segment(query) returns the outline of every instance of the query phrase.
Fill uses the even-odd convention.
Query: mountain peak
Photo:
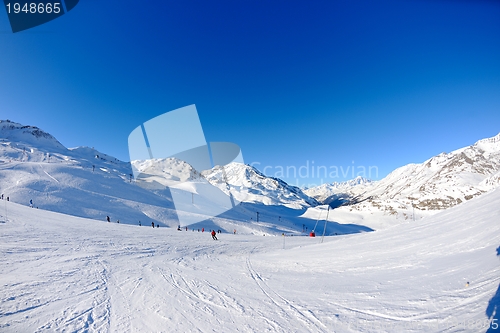
[[[357,176],[356,178],[343,182],[345,184],[351,186],[361,185],[364,184],[368,184],[372,182],[373,181],[369,179],[361,176]]]
[[[36,148],[42,150],[52,149],[57,148],[58,150],[62,149],[67,150],[55,137],[35,126],[24,125],[8,120],[0,120],[0,136],[3,141],[25,144],[30,148]]]
[[[496,135],[496,136],[488,138],[483,139],[476,142],[472,147],[476,147],[486,152],[500,152],[500,133]]]
[[[316,200],[307,196],[300,188],[288,184],[281,179],[267,176],[254,167],[250,165],[233,162],[223,167],[216,167],[208,171],[204,171],[203,174],[208,181],[225,192],[230,192],[238,201],[261,202],[266,205],[281,205],[296,209],[301,208],[319,205]]]

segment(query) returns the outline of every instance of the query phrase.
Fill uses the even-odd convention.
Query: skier
[[[204,228],[202,228],[202,232],[204,232]]]
[[[234,229],[233,232],[233,234],[236,234],[236,229]]]
[[[155,228],[155,225],[153,221],[152,223],[151,223],[153,228]]]
[[[110,217],[108,215],[106,218],[107,222],[110,222]]]
[[[213,229],[211,233],[213,240],[217,240],[215,229],[214,231]]]
[[[33,202],[31,198],[30,201],[30,208],[33,208]]]
[[[139,220],[139,226],[141,226],[141,222]]]

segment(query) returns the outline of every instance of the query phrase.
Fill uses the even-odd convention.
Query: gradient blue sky
[[[278,170],[275,166],[323,165],[329,167],[378,166],[378,180],[397,167],[410,163],[419,163],[443,151],[447,152],[500,133],[500,1],[427,0],[391,1],[271,1],[267,0],[189,1],[96,1],[82,0],[71,12],[47,24],[16,34],[11,33],[5,10],[0,10],[0,118],[37,126],[52,134],[68,147],[86,145],[128,161],[127,137],[132,130],[145,121],[170,110],[196,103],[207,141],[229,141],[239,144],[246,163],[257,162],[271,175]],[[319,183],[322,179],[310,176],[298,181],[299,185]],[[340,174],[338,178],[325,178],[323,182],[339,181],[353,177]],[[284,180],[297,185],[297,179],[285,175]]]

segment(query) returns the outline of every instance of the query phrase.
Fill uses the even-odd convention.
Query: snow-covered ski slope
[[[80,162],[52,161],[48,162],[11,160],[0,164],[0,189],[6,199],[7,195],[12,202],[28,205],[31,199],[38,208],[80,217],[91,218],[104,221],[108,215],[114,223],[138,225],[139,221],[144,225],[149,225],[153,222],[162,226],[177,227],[178,223],[176,210],[168,194],[160,195],[142,188],[127,180],[127,174],[117,166],[105,161],[97,161],[95,171]],[[311,231],[316,221],[316,214],[304,214],[307,208],[295,209],[276,204],[268,205],[257,202],[241,204],[232,210],[216,217],[207,216],[206,222],[188,225],[189,228],[208,227],[232,232],[235,228],[241,233],[262,234],[301,233],[303,225]],[[328,225],[327,234],[340,234],[370,231],[372,229],[353,223],[340,224],[335,222]],[[257,212],[259,217],[257,222]]]
[[[105,220],[109,215],[113,222],[130,223],[153,221],[162,225],[176,225],[176,215],[171,201],[136,186],[130,182],[130,164],[120,161],[115,158],[88,147],[82,147],[67,149],[52,136],[36,127],[23,125],[7,121],[0,121],[0,192],[13,201],[27,206],[32,199],[36,207],[77,216]]]
[[[0,332],[487,332],[488,314],[498,321],[500,313],[500,204],[500,190],[496,190],[420,221],[403,223],[380,231],[325,238],[320,244],[320,238],[218,234],[219,240],[214,242],[208,233],[112,223],[85,219],[28,207],[0,200]]]
[[[118,220],[122,223],[136,224],[140,221],[154,221],[163,225],[176,226],[176,216],[172,202],[167,198],[158,196],[131,183],[126,179],[128,175],[121,169],[120,165],[111,165],[103,161],[96,161],[95,171],[92,171],[92,165],[82,165],[81,161],[57,161],[53,158],[51,162],[43,161],[8,161],[0,164],[0,188],[5,197],[9,196],[11,201],[27,205],[33,200],[35,207],[82,217],[87,217],[103,220],[109,215],[114,223]]]

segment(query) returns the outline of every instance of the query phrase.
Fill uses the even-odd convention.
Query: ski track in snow
[[[59,181],[48,173],[46,170],[44,170],[42,165],[40,163],[39,165],[41,170],[49,177],[56,182],[59,183]]]
[[[323,328],[326,328],[316,317],[309,312],[307,315],[300,310],[289,301],[268,286],[258,273],[253,268],[249,257],[246,261],[247,268],[252,278],[261,290],[281,311],[280,315],[287,321],[299,320],[301,325],[305,325],[308,331],[324,332]],[[293,312],[290,315],[289,312]]]

